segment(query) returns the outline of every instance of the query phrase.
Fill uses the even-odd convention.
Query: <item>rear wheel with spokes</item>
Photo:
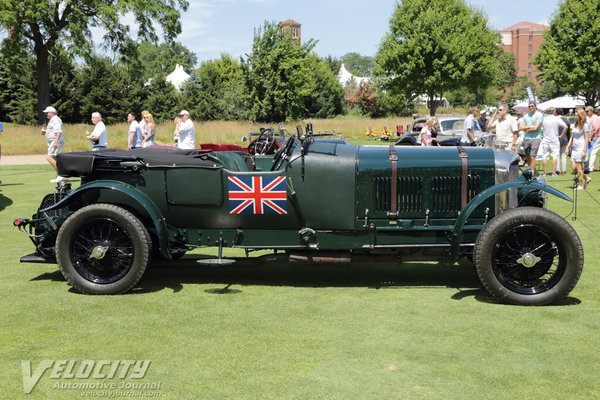
[[[151,240],[147,230],[138,218],[130,212],[118,206],[107,204],[96,204],[82,208],[69,217],[61,227],[58,234],[56,244],[57,260],[61,271],[69,283],[82,293],[97,294],[113,294],[127,292],[138,282],[147,267]]]

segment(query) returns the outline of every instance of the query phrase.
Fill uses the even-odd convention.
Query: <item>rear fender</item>
[[[459,248],[462,235],[462,231],[467,220],[477,207],[491,197],[497,194],[512,188],[524,188],[530,190],[539,190],[556,196],[570,202],[574,201],[569,197],[555,188],[532,181],[512,181],[502,183],[491,187],[483,191],[469,201],[465,207],[461,212],[454,225],[451,237],[451,250],[450,265],[454,264],[458,258]]]
[[[143,192],[131,185],[122,182],[110,180],[98,180],[83,185],[74,190],[67,196],[55,204],[39,211],[41,213],[61,208],[80,198],[82,194],[90,190],[95,189],[115,190],[129,197],[138,203],[142,209],[146,212],[154,224],[158,238],[159,249],[162,256],[166,259],[171,259],[171,255],[168,238],[168,230],[165,219],[160,210],[152,200]]]

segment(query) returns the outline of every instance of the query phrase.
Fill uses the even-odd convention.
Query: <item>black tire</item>
[[[118,206],[107,204],[94,204],[78,210],[64,222],[59,231],[56,243],[57,262],[64,277],[78,291],[89,294],[114,294],[125,293],[135,286],[144,273],[149,261],[151,239],[147,230],[140,220],[130,212]]]
[[[558,215],[546,209],[534,207],[519,207],[502,213],[491,220],[479,233],[474,250],[474,263],[480,280],[488,292],[502,302],[518,305],[546,305],[565,298],[575,286],[582,272],[584,257],[581,243],[577,234],[568,222]]]

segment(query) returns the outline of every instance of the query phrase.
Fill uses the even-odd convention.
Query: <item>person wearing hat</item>
[[[483,133],[487,131],[487,126],[491,118],[487,115],[487,111],[483,108],[480,112],[480,116],[477,122],[479,125],[480,129]]]
[[[47,143],[48,145],[47,160],[54,168],[57,172],[57,177],[49,181],[55,183],[57,183],[66,179],[58,175],[58,172],[56,162],[57,155],[63,152],[65,142],[63,132],[63,127],[62,120],[57,116],[57,112],[55,108],[50,105],[43,110],[49,120],[45,129],[42,129],[42,133],[46,136]]]
[[[179,133],[178,148],[183,149],[195,149],[195,128],[193,123],[189,116],[189,112],[185,110],[180,111],[181,121],[179,128]]]
[[[526,159],[529,165],[534,171],[534,175],[538,176],[539,174],[536,168],[536,158],[541,142],[541,135],[542,137],[541,129],[544,117],[542,113],[538,111],[536,103],[530,102],[528,106],[529,111],[523,118],[520,127],[525,133],[523,144]]]
[[[597,154],[600,150],[600,116],[596,115],[595,112],[594,107],[588,105],[585,109],[587,115],[590,120],[590,145],[591,149],[589,152],[589,161],[586,169],[590,172],[594,171],[596,169],[595,167]]]

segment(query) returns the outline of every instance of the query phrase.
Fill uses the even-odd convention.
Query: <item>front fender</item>
[[[79,197],[83,193],[92,189],[105,189],[118,191],[134,200],[146,211],[153,222],[157,233],[160,253],[166,259],[171,259],[170,247],[169,247],[167,226],[164,217],[159,209],[149,196],[133,186],[122,182],[110,180],[98,180],[83,185],[72,191],[64,198],[51,206],[38,211],[45,212],[63,207]]]
[[[450,266],[457,261],[462,230],[466,222],[475,209],[485,201],[491,197],[499,193],[512,188],[525,188],[529,190],[540,190],[554,195],[566,201],[572,202],[573,200],[569,197],[555,188],[532,181],[513,181],[502,183],[488,188],[481,192],[468,202],[464,209],[461,212],[454,225],[451,237],[451,249]]]

